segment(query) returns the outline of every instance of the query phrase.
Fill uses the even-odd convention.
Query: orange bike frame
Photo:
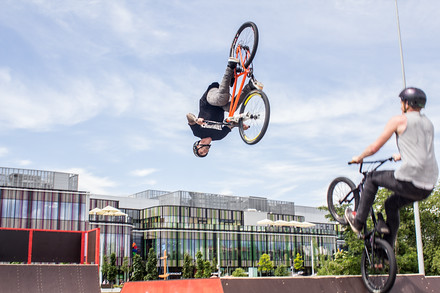
[[[232,95],[230,105],[228,118],[227,116],[226,121],[229,122],[229,118],[233,117],[234,114],[237,108],[239,99],[246,80],[246,75],[247,77],[250,71],[249,67],[245,69],[244,64],[245,60],[247,60],[249,53],[247,50],[243,50],[239,45],[236,50],[236,54],[239,58],[241,67],[241,71],[237,73],[237,69],[234,69],[234,75],[235,79],[232,91]],[[240,77],[241,81],[237,89],[237,85],[239,82]],[[237,90],[237,95],[235,95],[236,91]]]

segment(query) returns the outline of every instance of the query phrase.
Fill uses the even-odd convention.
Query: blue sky
[[[99,1],[36,1],[5,0],[0,6],[0,166],[79,173],[80,189],[103,195],[128,195],[148,189],[196,191],[243,196],[260,196],[275,200],[292,201],[300,205],[317,206],[325,204],[327,186],[335,176],[346,175],[357,181],[357,167],[345,164],[351,157],[358,154],[379,135],[390,116],[400,114],[398,94],[403,86],[394,0],[238,1]],[[267,134],[258,145],[248,146],[242,142],[236,129],[223,140],[214,143],[209,156],[204,159],[194,157],[191,148],[195,139],[186,123],[185,113],[198,113],[198,100],[210,82],[221,80],[227,61],[230,43],[238,27],[247,20],[255,21],[260,31],[260,43],[254,62],[255,77],[265,84],[264,90],[271,101],[271,120]],[[429,95],[426,112],[436,126],[436,155],[440,159],[440,96],[440,1],[399,1],[399,9],[407,85],[421,87]],[[392,138],[374,158],[385,158],[396,152],[395,142]]]

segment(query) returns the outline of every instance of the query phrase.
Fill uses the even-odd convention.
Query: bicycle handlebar
[[[353,161],[349,161],[348,164],[348,165],[355,164],[369,164],[380,163],[384,163],[388,161],[392,161],[395,159],[392,157],[390,157],[385,159],[373,161],[362,161],[361,163],[357,163]]]
[[[395,159],[392,157],[390,157],[385,159],[373,161],[363,161],[360,163],[359,164],[359,172],[363,174],[364,174],[364,177],[368,171],[363,171],[363,168],[364,164],[378,164],[370,171],[374,171],[376,170],[386,162],[388,161],[392,161]],[[348,165],[356,163],[352,161],[347,163],[350,164]]]

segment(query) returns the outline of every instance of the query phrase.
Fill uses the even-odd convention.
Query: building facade
[[[337,249],[337,226],[326,221],[321,211],[308,207],[296,207],[293,202],[275,201],[260,197],[243,197],[185,191],[170,192],[166,191],[148,190],[126,197],[117,197],[92,194],[78,190],[78,175],[56,172],[7,168],[0,168],[0,227],[82,231],[95,228],[101,228],[100,249],[101,256],[115,253],[117,257],[117,264],[121,265],[124,258],[132,258],[133,253],[139,253],[145,259],[150,248],[154,248],[158,258],[166,251],[169,272],[179,273],[183,265],[184,254],[188,253],[194,259],[198,250],[203,254],[203,258],[219,264],[223,274],[229,274],[237,268],[255,268],[262,254],[268,253],[276,266],[283,265],[291,267],[298,252],[302,256],[306,270],[310,270],[312,265],[312,256],[322,255],[332,255]],[[118,216],[92,214],[88,213],[95,208],[102,209],[109,206],[113,207],[124,213]],[[302,223],[309,219],[314,225],[309,227],[288,223]],[[272,225],[262,224],[266,219],[273,221]]]
[[[88,224],[88,219],[87,215],[89,200],[89,193],[78,191],[78,175],[65,173],[11,168],[0,168],[0,226],[6,228],[48,229],[53,230],[80,231],[86,231]]]

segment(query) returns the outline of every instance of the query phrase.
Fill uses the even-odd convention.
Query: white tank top
[[[434,128],[432,122],[424,115],[417,112],[410,112],[405,114],[407,118],[407,126],[405,130],[402,134],[397,136],[397,145],[401,155],[402,165],[395,172],[395,178],[402,181],[412,182],[416,187],[428,190],[433,189],[437,182],[438,178],[439,172],[434,150]]]

